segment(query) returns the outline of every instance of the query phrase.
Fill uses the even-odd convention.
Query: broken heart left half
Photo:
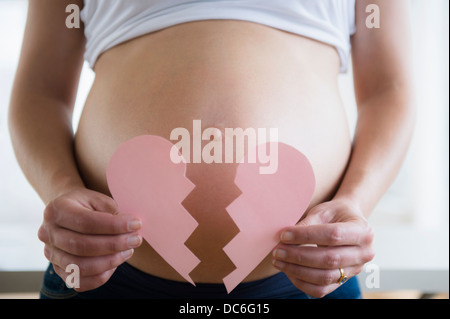
[[[187,281],[195,285],[189,274],[201,261],[185,246],[185,242],[190,236],[198,225],[196,221],[181,204],[195,186],[185,176],[186,164],[183,158],[176,164],[170,159],[170,151],[173,144],[161,137],[150,135],[142,135],[134,138],[120,145],[113,155],[108,164],[106,175],[109,189],[121,212],[133,215],[141,219],[143,225],[141,235],[166,262],[171,266]]]

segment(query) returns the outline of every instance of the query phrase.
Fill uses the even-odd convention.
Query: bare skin
[[[406,1],[375,1],[383,13],[383,28],[374,30],[365,28],[365,8],[370,1],[357,1],[357,34],[352,38],[355,86],[358,108],[357,128],[352,145],[337,85],[339,59],[335,49],[322,43],[253,23],[240,21],[205,21],[182,24],[134,39],[113,48],[101,55],[95,66],[96,78],[84,109],[76,136],[70,126],[85,41],[82,29],[68,29],[64,27],[66,1],[30,1],[29,13],[22,52],[12,94],[9,120],[12,139],[19,163],[30,182],[46,204],[43,222],[38,234],[45,245],[45,255],[54,265],[56,271],[64,280],[66,264],[78,263],[82,277],[79,292],[96,288],[108,280],[118,265],[126,261],[144,271],[163,278],[182,280],[139,236],[140,221],[119,211],[108,190],[105,175],[106,164],[119,144],[137,135],[152,134],[168,138],[172,129],[178,127],[191,128],[193,119],[201,119],[203,127],[278,127],[281,141],[292,144],[309,158],[317,178],[317,188],[305,218],[282,233],[280,245],[245,280],[265,278],[280,271],[285,272],[296,287],[313,296],[321,297],[336,289],[341,266],[349,277],[356,275],[374,255],[372,246],[373,232],[367,220],[373,208],[394,178],[403,160],[413,128],[413,112],[410,99],[409,43]],[[234,267],[221,249],[238,231],[223,208],[240,193],[232,183],[235,165],[190,164],[187,175],[198,188],[182,203],[200,224],[186,244],[203,262],[190,274],[195,282],[220,282]],[[302,248],[301,244],[317,244]]]

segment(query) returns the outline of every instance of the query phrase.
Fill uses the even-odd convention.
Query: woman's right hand
[[[131,257],[135,248],[141,245],[143,238],[136,233],[141,227],[141,221],[131,215],[119,214],[118,207],[113,199],[104,194],[83,188],[78,188],[55,198],[45,207],[43,222],[38,232],[39,239],[45,243],[44,253],[46,258],[52,263],[57,274],[65,281],[70,272],[66,272],[66,267],[72,263],[79,267],[80,283],[79,288],[74,289],[78,291],[87,291],[98,287],[106,283],[117,267]]]

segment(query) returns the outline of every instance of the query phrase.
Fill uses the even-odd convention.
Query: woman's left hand
[[[295,286],[302,291],[312,296],[320,298],[330,293],[340,286],[341,273],[340,268],[342,268],[346,277],[351,278],[362,271],[364,264],[372,260],[374,256],[372,245],[374,234],[372,229],[360,210],[349,201],[341,200],[334,200],[317,205],[312,208],[304,219],[295,226],[284,229],[281,234],[281,243],[273,250],[273,263],[275,267],[285,273]]]

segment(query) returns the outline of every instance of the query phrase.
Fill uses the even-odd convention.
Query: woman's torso
[[[192,133],[193,120],[201,120],[202,128],[215,127],[224,132],[224,128],[277,128],[280,141],[290,144],[305,154],[313,166],[317,184],[311,207],[330,198],[336,190],[347,164],[351,148],[351,142],[344,110],[338,91],[337,78],[340,62],[335,48],[319,42],[262,25],[244,21],[218,20],[185,23],[139,37],[112,48],[100,56],[95,67],[96,77],[84,109],[76,135],[75,148],[80,171],[87,187],[110,195],[106,180],[106,169],[109,159],[120,144],[136,136],[146,134],[159,135],[169,140],[171,131],[179,127],[188,129]],[[233,183],[236,164],[217,164],[193,163],[187,165],[187,177],[197,186],[182,204],[200,224],[185,244],[202,261],[190,275],[195,282],[219,282],[235,268],[222,249],[239,231],[224,208],[241,193]],[[135,252],[129,263],[144,271],[160,277],[177,280],[183,279],[145,242]],[[247,280],[261,279],[275,273],[268,257],[248,276]]]

